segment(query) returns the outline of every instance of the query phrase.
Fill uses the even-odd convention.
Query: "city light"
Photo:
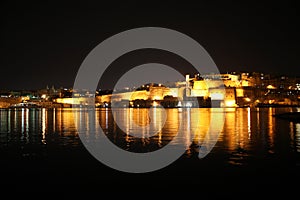
[[[269,85],[268,84],[267,89],[276,89],[276,87],[272,85]]]
[[[246,102],[250,102],[252,100],[250,98],[246,97],[245,100]]]

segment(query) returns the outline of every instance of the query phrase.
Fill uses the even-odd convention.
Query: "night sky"
[[[72,87],[78,69],[85,58],[92,49],[107,38],[122,31],[134,28],[152,26],[170,28],[181,32],[195,39],[206,49],[222,72],[233,71],[255,71],[293,76],[300,76],[300,65],[299,54],[300,50],[299,5],[288,1],[277,3],[265,3],[231,4],[227,2],[220,4],[216,3],[180,4],[172,2],[161,4],[150,1],[128,4],[123,3],[109,4],[89,4],[85,1],[77,3],[73,1],[66,3],[31,4],[27,3],[1,3],[1,41],[1,58],[0,62],[1,70],[0,89],[39,89],[47,86],[64,87]],[[126,65],[119,61],[115,67],[121,69]],[[152,60],[146,57],[145,61]],[[128,62],[125,58],[124,63]]]

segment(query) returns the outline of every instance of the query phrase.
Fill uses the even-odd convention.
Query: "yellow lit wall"
[[[96,96],[96,102],[101,103],[107,102],[111,102],[112,95],[110,94],[108,95]]]
[[[239,87],[240,86],[240,82],[238,81],[228,80],[224,80],[224,85],[227,87]]]
[[[93,98],[89,98],[81,97],[79,98],[59,98],[55,99],[56,104],[57,103],[68,104],[74,104],[81,105],[79,104],[86,105],[94,103],[95,99]]]
[[[150,90],[150,99],[153,100],[163,100],[163,96],[165,88],[163,87],[151,87]],[[167,91],[166,89],[165,93]]]
[[[238,82],[239,80],[239,75],[237,75],[229,74],[229,78],[233,81]]]
[[[194,81],[193,89],[198,90],[207,90],[208,89],[205,81],[203,80],[197,80],[199,81]]]
[[[241,86],[242,85],[244,87],[245,87],[252,86],[250,85],[248,80],[242,80]]]
[[[143,91],[136,91],[132,92],[131,97],[130,95],[130,100],[140,99],[147,100],[149,95],[149,92],[145,90],[141,90]]]
[[[242,88],[236,88],[236,96],[239,97],[244,97],[244,89]]]

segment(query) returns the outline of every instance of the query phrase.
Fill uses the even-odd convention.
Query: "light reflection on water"
[[[33,156],[48,150],[40,151],[43,146],[51,145],[64,146],[75,148],[82,145],[79,138],[75,123],[76,119],[80,121],[79,125],[80,133],[86,134],[91,140],[95,137],[103,137],[99,134],[100,125],[104,132],[110,140],[120,147],[126,150],[136,152],[144,152],[153,151],[160,148],[169,143],[180,130],[184,131],[184,136],[176,138],[174,145],[183,143],[186,147],[187,151],[185,156],[189,157],[197,154],[198,148],[206,137],[211,123],[217,126],[223,126],[217,121],[211,122],[212,109],[207,108],[179,110],[180,109],[156,109],[154,115],[147,109],[116,109],[113,114],[109,108],[97,109],[92,113],[80,108],[74,116],[72,108],[56,109],[31,109],[24,108],[20,109],[0,109],[0,148],[5,148],[9,146],[21,146],[23,150],[21,152],[23,156]],[[210,155],[226,155],[227,163],[231,165],[247,165],[252,157],[261,157],[276,154],[292,154],[300,151],[300,123],[296,123],[278,119],[272,115],[283,112],[292,112],[292,108],[231,108],[225,110],[225,121],[223,131],[220,134],[217,142]],[[141,138],[135,138],[132,133],[139,131]],[[163,118],[162,112],[165,112],[166,118],[165,124],[160,123]],[[119,126],[115,123],[114,119],[120,123]],[[156,134],[152,133],[154,129]]]
[[[295,137],[294,135],[295,139],[295,144],[297,152],[300,152],[300,123],[296,123],[295,126],[295,130],[296,128],[295,133]]]

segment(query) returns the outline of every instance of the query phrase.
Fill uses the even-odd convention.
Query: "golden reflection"
[[[123,131],[126,135],[125,136],[126,145],[128,146],[133,139],[132,137],[141,138],[142,145],[147,145],[150,141],[150,137],[154,135],[153,139],[155,139],[159,147],[163,145],[163,141],[170,140],[178,133],[179,129],[179,123],[181,123],[181,120],[179,120],[179,113],[177,109],[165,109],[158,107],[154,108],[149,109],[145,108],[133,109],[135,108],[123,109],[114,109],[113,113],[115,121],[118,125]],[[140,127],[141,123],[137,125],[137,121],[139,118],[149,121],[141,126]]]
[[[145,126],[149,125],[150,122],[149,113],[148,109],[133,109],[133,112],[131,116],[133,118],[131,118],[136,125],[141,126]]]
[[[107,133],[108,125],[108,110],[107,108],[101,109],[103,108],[99,109],[98,116],[99,116],[98,119],[99,119],[98,122],[99,122],[102,129],[103,129],[104,133]]]
[[[247,123],[248,135],[248,139],[250,139],[251,135],[251,110],[249,106],[247,109]]]
[[[56,129],[56,110],[54,107],[53,112],[53,130],[55,133]]]
[[[90,125],[92,124],[89,123],[90,117],[90,112],[86,111],[88,112],[84,112],[84,119],[83,119],[85,123],[86,127],[86,132],[87,134],[90,133],[91,129],[92,130]]]
[[[108,126],[111,127],[117,123],[124,133],[125,144],[127,149],[133,140],[132,136],[137,138],[141,138],[141,143],[143,146],[148,145],[154,129],[156,134],[154,138],[158,146],[162,146],[164,141],[168,141],[172,140],[172,145],[184,145],[188,152],[186,153],[191,153],[190,146],[192,143],[209,147],[214,145],[223,126],[224,122],[224,109],[218,110],[214,110],[206,108],[186,108],[181,110],[177,109],[164,109],[156,107],[157,108],[140,108],[136,109],[132,108],[121,108],[113,109],[112,112],[115,122],[116,123],[111,123],[112,121],[108,115],[107,108],[106,111],[100,109],[99,119],[103,129],[107,131]],[[235,109],[227,110],[229,115],[228,121],[231,121],[230,118],[231,115],[235,121]],[[214,112],[214,121],[211,120],[211,112]],[[232,147],[234,145],[234,137],[230,137],[233,141]],[[172,137],[177,135],[176,139]],[[179,136],[177,134],[181,131]],[[163,123],[164,119],[166,123]],[[231,126],[233,124],[229,122]],[[205,138],[205,144],[203,143]]]
[[[46,119],[47,121],[46,116],[46,108],[43,108],[42,111],[42,143],[45,144],[46,144]]]
[[[290,137],[291,141],[293,141],[295,137],[294,128],[294,123],[292,122],[289,123],[290,133]]]
[[[114,119],[119,128],[125,133],[135,137],[142,138],[148,138],[154,135],[159,133],[163,127],[166,119],[166,113],[165,109],[155,107],[150,109],[144,108],[135,109],[133,108],[129,108],[113,109],[113,113]]]
[[[108,129],[108,108],[105,108],[105,128]]]
[[[94,118],[94,122],[93,122],[95,125],[95,137],[98,139],[100,136],[100,131],[99,133],[101,126],[100,128],[99,119],[99,115],[98,114],[99,110],[97,108],[95,111]]]
[[[294,132],[294,126],[293,128],[294,123],[292,122],[289,123],[290,130],[291,136]]]
[[[142,124],[137,124],[136,121],[134,121],[135,126],[136,124],[139,126],[143,126],[141,127],[142,135],[141,137],[142,139],[145,138],[145,128],[147,128],[146,124],[149,124],[147,123],[149,122],[145,122],[145,124],[141,125]],[[143,119],[147,118],[147,121],[148,121],[149,116],[144,111],[142,114],[142,118],[145,118]],[[143,139],[142,142],[143,140],[143,145],[145,145],[145,141]],[[139,117],[140,119],[140,113],[138,113]],[[143,109],[142,109],[143,111],[145,110]],[[146,116],[144,115],[146,114]]]
[[[1,111],[1,131],[12,130],[13,134],[18,135],[18,140],[29,142],[33,142],[28,138],[34,136],[29,134],[39,133],[40,138],[39,142],[45,144],[51,141],[49,137],[58,137],[50,131],[53,131],[61,136],[58,142],[70,142],[71,137],[64,137],[69,135],[73,136],[76,132],[76,128],[88,137],[92,141],[95,132],[95,137],[102,136],[99,132],[100,128],[99,121],[104,132],[113,136],[117,139],[122,139],[116,143],[122,142],[126,149],[136,149],[134,145],[143,145],[147,148],[157,147],[161,147],[174,139],[173,145],[185,145],[188,155],[195,153],[190,145],[192,141],[200,146],[207,141],[213,143],[213,135],[209,134],[216,127],[223,127],[221,118],[225,112],[225,124],[223,132],[221,132],[214,150],[226,154],[229,163],[237,165],[247,163],[247,157],[257,150],[258,153],[264,152],[275,144],[284,144],[284,142],[289,142],[289,147],[294,151],[300,152],[300,123],[296,123],[277,119],[272,116],[275,112],[282,111],[281,108],[257,108],[255,113],[255,109],[249,108],[234,108],[228,109],[222,108],[221,112],[208,108],[163,109],[157,107],[152,109],[132,108],[122,109],[115,109],[115,115],[124,125],[126,135],[121,134],[113,120],[112,114],[110,108],[101,108],[91,112],[85,109],[78,109],[73,113],[74,109],[57,108],[52,111],[45,109],[11,109],[7,112]],[[143,140],[135,140],[130,134],[137,129],[142,136]],[[285,135],[282,140],[282,135],[275,136],[288,128],[290,129],[290,136]],[[150,139],[151,130],[157,130],[157,135]],[[174,138],[180,131],[182,131],[179,137]],[[269,141],[264,140],[268,137]],[[165,117],[165,123],[162,123]],[[258,125],[256,129],[256,121]]]
[[[62,130],[62,123],[60,123],[62,120],[62,116],[63,112],[62,114],[62,109],[58,108],[56,112],[55,111],[56,117],[56,122],[58,122],[54,124],[56,124],[55,130],[58,132],[61,132]]]
[[[260,129],[260,118],[259,120],[260,114],[260,108],[258,108],[260,107],[256,108],[256,124],[257,126],[256,127],[259,132]]]
[[[227,112],[225,115],[225,126],[228,131],[226,137],[225,136],[224,140],[227,141],[229,150],[233,151],[236,147],[236,112]]]
[[[225,113],[223,108],[212,108],[211,110],[210,108],[211,115],[211,119],[210,117],[211,123],[207,126],[209,126],[208,134],[206,134],[205,138],[199,149],[199,153],[197,157],[202,158],[208,154],[214,147],[217,143],[218,140],[223,128],[225,128],[223,126],[225,122],[225,117],[224,115]]]
[[[29,109],[26,109],[25,125],[25,132],[27,133],[27,137],[28,136],[29,128]],[[30,139],[29,138],[29,137],[26,138]]]
[[[162,145],[162,131],[159,131],[158,134],[158,147],[161,147]]]
[[[186,125],[184,130],[185,134],[184,133],[185,140],[185,144],[184,142],[185,148],[187,151],[187,155],[190,155],[191,153],[191,149],[189,148],[191,144],[191,108],[187,108],[186,113]]]
[[[210,114],[209,109],[203,108],[204,109],[200,108],[201,109],[193,109],[193,110],[191,114],[191,124],[193,136],[193,142],[197,144],[201,144],[203,141],[209,129],[210,120],[211,116],[210,118],[211,112]]]
[[[11,133],[11,111],[9,108],[8,113],[8,133]]]
[[[16,133],[17,129],[17,121],[18,123],[17,114],[17,110],[15,107],[14,114],[14,124],[13,129]]]
[[[147,136],[150,137],[154,134],[160,134],[161,136],[161,132],[166,120],[166,113],[165,109],[161,108],[158,107],[158,108],[155,107],[150,109],[150,113],[149,113],[151,118],[150,125],[147,132],[151,134]]]
[[[235,112],[226,112],[225,119],[224,134],[223,141],[221,140],[222,143],[227,144],[224,148],[228,148],[228,152],[230,152],[230,156],[228,162],[229,163],[233,165],[243,165],[248,155],[248,150],[251,138],[252,131],[251,128],[251,108],[237,108]]]
[[[66,129],[74,126],[74,122],[76,127],[80,133],[85,133],[83,134],[87,137],[89,137],[90,131],[93,131],[94,129],[92,126],[93,123],[89,123],[95,120],[90,119],[90,114],[91,112],[84,108],[78,108],[75,110],[72,111],[74,112],[66,112],[66,116],[62,116],[64,117],[63,121],[65,122],[64,126]],[[72,134],[70,133],[69,133],[67,134]]]
[[[80,114],[79,110],[78,113],[76,109],[73,113],[72,108],[57,108],[54,114],[55,114],[55,124],[54,122],[56,129],[55,127],[56,132],[57,132],[63,136],[73,136],[77,134],[76,128],[80,128],[79,127],[80,124],[77,123],[79,119],[80,115]],[[75,122],[77,126],[75,126]],[[46,123],[48,120],[47,118]],[[46,125],[49,126],[49,124]],[[76,118],[76,122],[75,120]]]
[[[130,127],[130,116],[132,113],[132,108],[129,108],[129,110],[127,110],[127,113],[130,113],[124,117],[126,126],[126,132],[125,130],[126,137],[125,135],[126,147],[129,148],[130,146],[130,133],[129,135]],[[125,114],[126,110],[124,108],[123,114]]]
[[[273,146],[274,142],[274,134],[275,124],[275,120],[273,116],[274,112],[275,112],[274,108],[270,107],[268,110],[268,125],[269,135],[270,145]]]
[[[28,108],[22,108],[21,111],[21,134],[22,132],[21,140],[27,142],[29,142],[28,125],[29,127],[29,112]]]
[[[25,108],[22,108],[21,111],[21,133],[24,133],[24,127],[25,129],[24,125],[25,127],[24,123],[25,119],[24,120],[25,116],[24,118]]]
[[[295,134],[295,144],[297,152],[300,152],[300,123],[296,123],[295,126],[295,131],[296,129]]]
[[[179,113],[177,109],[166,109],[167,115],[165,124],[164,128],[167,129],[171,136],[173,136],[178,133],[179,129],[179,123],[183,123],[180,120],[180,115],[179,117],[180,111]]]
[[[239,109],[237,110],[236,119],[237,123],[236,125],[241,127],[242,128],[238,128],[235,132],[236,132],[235,140],[236,146],[236,148],[241,148],[243,149],[245,145],[245,138],[246,134],[244,133],[248,133],[248,128],[245,132],[245,127],[249,126],[248,125],[246,120],[245,122],[245,118],[249,116],[245,115],[247,116],[244,115],[249,113],[245,113],[244,110]]]

